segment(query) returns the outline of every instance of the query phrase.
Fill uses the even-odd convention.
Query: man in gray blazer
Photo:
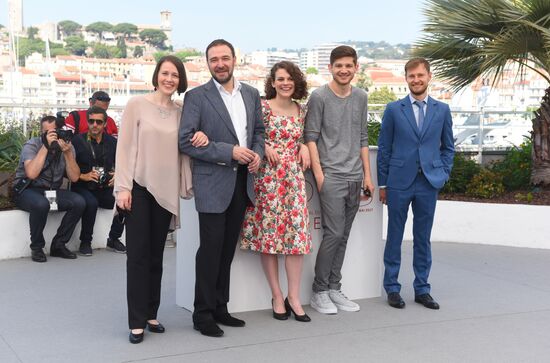
[[[233,70],[236,63],[235,51],[230,43],[220,38],[209,44],[206,50],[207,63],[213,78],[209,82],[188,92],[185,97],[179,135],[179,149],[193,158],[192,174],[196,208],[199,213],[200,245],[196,257],[196,278],[193,320],[195,329],[207,336],[221,337],[223,332],[216,323],[237,327],[245,326],[245,322],[230,315],[227,309],[229,298],[230,270],[247,204],[254,202],[253,174],[257,172],[260,162],[264,155],[264,131],[259,93],[256,89],[240,82],[233,77]],[[202,131],[209,137],[208,146],[197,148],[192,146],[191,139],[196,131]]]

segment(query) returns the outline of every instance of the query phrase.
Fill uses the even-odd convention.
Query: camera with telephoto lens
[[[69,113],[66,111],[58,111],[56,114],[56,127],[55,131],[57,135],[58,139],[60,139],[66,142],[71,142],[73,135],[73,131],[66,126],[65,121],[65,120]]]
[[[64,114],[69,114],[65,111],[59,111],[56,115],[56,119],[55,124],[56,128],[54,130],[57,136],[57,138],[62,140],[68,143],[72,141],[73,134],[72,130],[65,126],[65,119]],[[49,145],[47,139],[47,134],[46,132],[42,134],[42,142],[48,149],[52,154],[56,154],[61,151],[61,149],[57,140],[52,141]]]

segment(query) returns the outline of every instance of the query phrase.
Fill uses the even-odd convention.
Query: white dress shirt
[[[213,80],[229,113],[239,142],[239,146],[247,147],[247,120],[246,109],[241,92],[242,84],[234,78],[234,87],[232,92],[230,93],[220,84],[214,79]]]

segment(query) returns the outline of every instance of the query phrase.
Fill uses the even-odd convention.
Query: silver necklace
[[[161,119],[165,119],[171,116],[172,110],[167,110],[160,107],[157,107],[159,112],[160,116]]]

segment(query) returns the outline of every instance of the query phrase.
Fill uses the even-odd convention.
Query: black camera
[[[73,131],[69,129],[57,128],[56,128],[55,132],[56,132],[58,139],[60,139],[68,143],[72,141],[73,133]]]

